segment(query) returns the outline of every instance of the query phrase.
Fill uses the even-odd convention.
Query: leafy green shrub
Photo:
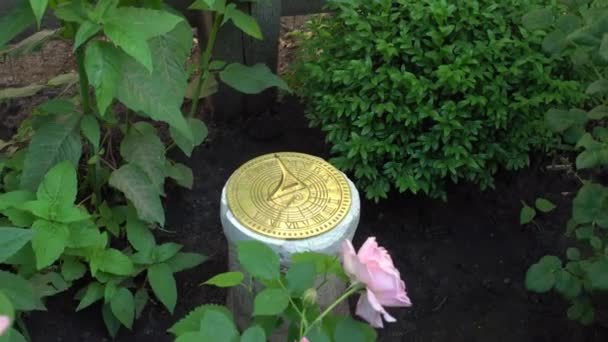
[[[586,325],[594,322],[597,309],[602,309],[594,295],[608,292],[608,186],[587,179],[582,171],[599,169],[608,166],[608,103],[607,99],[608,91],[608,25],[608,3],[601,1],[578,0],[570,3],[568,10],[558,12],[550,8],[538,9],[527,14],[524,18],[525,26],[547,32],[542,45],[546,51],[572,58],[578,71],[585,75],[594,75],[595,79],[589,83],[585,91],[598,105],[587,111],[579,109],[550,109],[545,116],[546,125],[553,131],[560,134],[564,143],[573,145],[578,154],[572,170],[583,183],[573,202],[572,217],[567,224],[566,235],[579,241],[578,247],[570,247],[565,252],[565,261],[554,255],[546,255],[528,269],[525,281],[527,289],[540,294],[554,290],[570,302],[567,314],[569,318]]]
[[[316,19],[311,24],[311,38],[303,42],[300,60],[295,67],[297,88],[309,105],[308,115],[312,125],[323,127],[335,155],[333,161],[341,170],[352,171],[369,198],[385,198],[391,187],[403,192],[423,192],[434,197],[446,197],[445,182],[465,180],[478,183],[484,188],[493,185],[493,175],[499,168],[516,169],[528,165],[530,151],[547,147],[552,142],[541,121],[548,105],[576,106],[584,99],[578,82],[571,80],[567,61],[554,59],[541,51],[542,36],[520,27],[522,16],[532,3],[541,4],[545,1],[495,0],[461,1],[456,5],[444,0],[364,0],[330,4],[337,14]]]

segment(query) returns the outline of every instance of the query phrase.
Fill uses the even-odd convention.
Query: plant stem
[[[300,337],[300,339],[306,336],[306,335],[310,330],[312,328],[317,324],[337,306],[343,301],[353,294],[366,287],[361,283],[353,283],[342,296],[341,296],[318,316],[308,327]]]
[[[209,77],[209,65],[211,57],[221,22],[223,19],[223,14],[216,13],[214,17],[212,29],[208,38],[206,47],[204,52],[200,56],[199,60],[200,74],[197,83],[195,91],[193,95],[193,100],[192,105],[190,109],[189,116],[191,119],[197,113],[199,102],[199,97],[201,90],[203,84],[207,77]]]
[[[82,46],[76,50],[76,56],[80,87],[80,91],[81,101],[84,115],[89,114],[90,110],[89,91],[89,84],[85,68],[84,61],[84,50]]]

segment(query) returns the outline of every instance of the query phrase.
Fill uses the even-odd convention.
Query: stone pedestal
[[[333,255],[337,255],[344,240],[351,240],[356,232],[360,217],[360,200],[358,191],[352,182],[348,180],[351,191],[352,200],[350,209],[344,219],[338,223],[336,227],[320,235],[304,239],[290,240],[277,239],[259,234],[241,224],[234,216],[227,205],[226,188],[223,189],[221,199],[221,221],[224,233],[228,241],[229,267],[231,271],[239,271],[235,242],[245,240],[256,240],[264,243],[274,250],[280,257],[282,267],[287,268],[291,261],[291,255],[303,252],[315,252]],[[246,327],[250,321],[253,308],[253,297],[240,285],[229,290],[227,306],[235,314],[235,319],[240,328]],[[344,291],[346,284],[334,276],[330,281],[323,286],[322,290],[318,295],[318,302],[323,308],[334,302]],[[348,314],[348,304],[344,302],[336,309],[338,313]],[[286,336],[284,331],[279,331],[279,335],[270,340],[284,341]]]

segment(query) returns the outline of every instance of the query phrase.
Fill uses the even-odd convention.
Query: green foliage
[[[337,13],[311,21],[311,38],[303,41],[300,62],[295,66],[297,89],[309,104],[308,116],[312,125],[322,127],[335,155],[332,162],[344,171],[351,172],[369,199],[385,198],[392,188],[400,192],[422,192],[433,197],[446,197],[445,183],[464,181],[479,183],[482,188],[493,186],[493,174],[500,168],[517,169],[529,165],[529,152],[549,147],[553,141],[542,120],[547,106],[576,106],[585,98],[579,82],[574,81],[567,60],[549,56],[541,51],[542,35],[520,27],[521,18],[532,4],[545,4],[541,0],[471,1],[454,4],[448,1],[381,0],[358,1],[334,1],[331,7]]]
[[[555,204],[546,199],[542,198],[537,198],[535,202],[535,208],[528,206],[526,203],[522,201],[522,208],[520,212],[520,224],[523,225],[533,222],[533,221],[537,214],[537,210],[543,213],[548,213],[552,211],[556,208]]]
[[[233,316],[225,307],[214,305],[201,305],[171,327],[168,331],[176,336],[176,342],[221,341],[261,342],[267,340],[281,324],[289,324],[289,341],[299,341],[305,336],[311,341],[359,341],[366,342],[375,341],[377,337],[375,330],[367,324],[356,321],[349,317],[331,315],[333,307],[321,309],[315,298],[311,301],[309,293],[321,291],[327,277],[332,274],[345,274],[340,263],[335,256],[307,252],[292,255],[292,263],[285,272],[279,272],[279,256],[271,249],[258,241],[239,241],[237,245],[237,257],[241,267],[248,275],[241,272],[229,272],[218,274],[203,284],[225,287],[243,286],[249,291],[253,300],[253,316],[246,329],[240,334],[235,325]],[[361,287],[351,286],[348,291],[341,299],[359,291]]]
[[[608,29],[605,24],[608,19],[608,4],[590,6],[589,1],[570,2],[567,11],[559,11],[544,9],[535,10],[524,17],[524,24],[533,29],[541,29],[547,32],[542,46],[547,52],[567,56],[573,61],[577,72],[587,78],[594,78],[588,83],[585,93],[591,96],[595,107],[588,111],[576,108],[568,109],[550,109],[545,116],[545,121],[548,128],[554,132],[560,134],[563,142],[571,145],[578,153],[575,163],[577,170],[589,169],[596,170],[608,165],[608,138],[606,125],[607,111],[605,95],[608,91],[606,80],[606,67],[608,63],[608,40],[606,40]],[[608,255],[606,245],[608,241],[608,186],[589,180],[583,180],[583,185],[579,190],[573,202],[572,215],[567,227],[567,235],[576,238],[585,249],[567,248],[565,262],[554,256],[546,256],[529,268],[526,277],[526,287],[530,290],[541,293],[553,290],[559,293],[571,303],[567,313],[568,317],[586,325],[592,324],[595,317],[595,310],[592,300],[594,293],[607,291],[608,287]],[[537,207],[543,211],[552,209],[553,205],[537,200]]]

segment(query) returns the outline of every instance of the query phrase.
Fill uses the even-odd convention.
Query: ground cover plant
[[[255,20],[226,1],[196,1],[192,8],[215,10],[213,30],[204,53],[192,71],[197,72],[190,95],[193,99],[189,115],[182,115],[182,105],[189,87],[189,70],[185,67],[192,45],[192,29],[182,16],[160,1],[79,0],[65,1],[30,0],[20,2],[13,12],[1,19],[0,46],[5,57],[26,52],[54,37],[70,40],[76,57],[78,75],[60,75],[50,86],[78,84],[79,96],[72,96],[65,92],[37,107],[12,139],[2,145],[0,209],[2,224],[0,230],[0,314],[9,318],[10,328],[0,339],[8,341],[20,341],[29,337],[21,316],[29,311],[45,309],[44,298],[66,291],[73,285],[79,286],[77,311],[102,301],[101,315],[110,334],[114,337],[121,326],[131,328],[148,302],[151,292],[172,314],[178,297],[174,274],[200,264],[206,257],[202,254],[182,251],[182,245],[170,242],[158,243],[153,232],[163,229],[165,222],[163,199],[168,178],[184,188],[192,188],[193,178],[191,169],[170,159],[166,153],[175,146],[188,156],[207,136],[207,127],[197,117],[198,99],[210,95],[215,75],[238,90],[254,94],[272,86],[287,87],[263,65],[248,66],[212,61],[211,54],[220,26],[230,21],[247,33],[261,40],[260,30]],[[61,22],[61,29],[43,31],[17,44],[4,46],[23,30],[33,24],[39,25],[46,11],[51,11]],[[0,90],[0,101],[35,94],[40,85]],[[160,135],[168,127],[167,137]]]
[[[576,108],[557,108],[549,110],[545,117],[546,125],[553,131],[561,135],[564,143],[576,152],[575,166],[570,169],[583,184],[573,201],[572,216],[567,225],[566,234],[581,242],[567,249],[565,260],[553,255],[544,256],[529,268],[526,277],[526,285],[529,290],[541,293],[555,290],[570,302],[566,316],[587,325],[594,322],[597,310],[606,310],[606,306],[597,295],[608,291],[608,213],[608,183],[602,177],[603,168],[608,165],[608,130],[607,126],[608,110],[606,99],[608,92],[606,67],[608,63],[608,26],[608,9],[606,5],[596,6],[590,1],[569,2],[568,12],[557,12],[548,8],[537,9],[524,16],[524,23],[530,28],[546,32],[543,46],[548,53],[565,55],[572,59],[578,71],[594,78],[587,85],[585,93],[593,97],[594,105],[589,111]]]
[[[309,106],[308,115],[312,125],[322,128],[332,148],[334,165],[353,174],[360,188],[372,199],[385,198],[390,191],[421,193],[446,198],[445,183],[465,181],[477,183],[483,188],[492,186],[494,174],[501,168],[518,169],[528,165],[530,151],[547,149],[552,143],[550,132],[543,126],[543,115],[548,106],[578,106],[583,98],[567,60],[547,55],[541,50],[542,36],[521,26],[521,17],[534,5],[545,1],[463,1],[456,4],[449,1],[330,1],[334,15],[321,17],[312,22],[310,37],[303,40],[300,61],[295,67],[295,85]]]

